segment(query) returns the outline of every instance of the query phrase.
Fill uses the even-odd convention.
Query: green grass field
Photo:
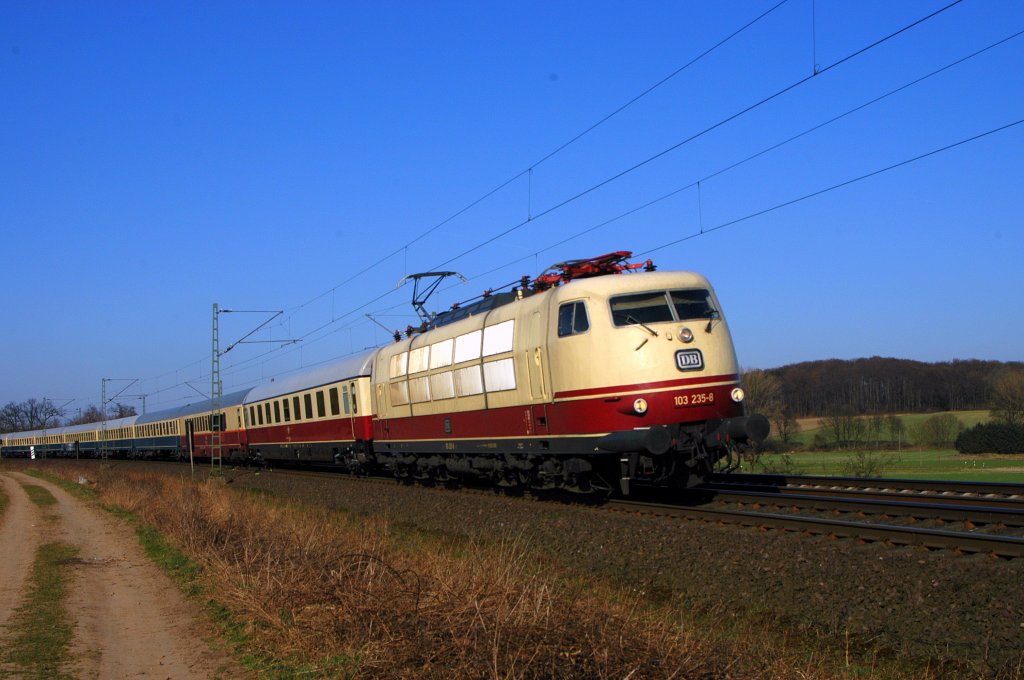
[[[878,463],[880,476],[894,478],[944,479],[950,480],[1007,482],[1024,484],[1024,456],[992,455],[968,456],[958,454],[955,450],[926,450],[872,451],[868,449],[864,453]],[[836,451],[816,452],[812,451],[787,454],[768,454],[763,456],[759,465],[752,466],[745,464],[741,472],[760,472],[767,471],[814,475],[840,475],[849,474],[848,466],[856,462],[857,453],[853,451]]]
[[[937,414],[913,414],[900,416],[904,426],[904,435],[897,441],[890,440],[887,432],[883,432],[884,441],[877,445],[870,440],[862,444],[861,451],[845,450],[815,451],[811,450],[816,433],[827,434],[826,430],[818,425],[818,419],[805,419],[801,424],[803,428],[793,439],[800,444],[794,452],[786,454],[765,454],[754,466],[745,462],[742,472],[785,472],[791,474],[826,475],[844,475],[866,460],[877,467],[879,476],[891,478],[911,478],[1024,483],[1024,456],[1001,455],[961,455],[951,448],[939,450],[915,447],[910,439],[917,424]],[[989,420],[989,411],[960,411],[951,413],[967,428]]]

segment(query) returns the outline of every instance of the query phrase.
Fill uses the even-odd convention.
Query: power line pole
[[[99,448],[100,452],[101,465],[105,465],[109,457],[107,416],[106,409],[107,404],[115,399],[138,381],[138,378],[132,379],[110,378],[101,378],[102,387],[101,392],[101,405],[100,410],[102,419],[101,423]],[[108,400],[107,397],[107,383],[112,381],[129,381],[125,387]]]
[[[222,452],[223,444],[222,433],[226,425],[226,417],[221,410],[221,404],[223,393],[223,386],[221,378],[220,358],[239,344],[266,343],[282,343],[287,344],[298,342],[298,340],[276,340],[256,341],[247,339],[282,314],[283,310],[247,310],[221,309],[217,303],[213,303],[212,324],[211,381],[211,475],[223,475]],[[256,313],[271,314],[272,316],[242,337],[221,351],[219,339],[219,316],[223,313]]]
[[[220,367],[219,330],[219,316],[221,311],[217,302],[213,304],[212,327],[212,356],[211,379],[211,475],[222,475],[222,417],[221,410],[222,384]]]

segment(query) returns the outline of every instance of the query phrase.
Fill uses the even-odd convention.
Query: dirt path
[[[7,509],[0,521],[0,553],[3,557],[0,561],[0,631],[20,601],[39,542],[39,531],[33,530],[41,520],[38,512],[18,483],[8,476],[0,474],[0,484],[9,500]]]
[[[146,558],[133,531],[127,524],[75,498],[57,486],[16,472],[0,476],[10,502],[0,527],[0,619],[1,626],[25,592],[28,572],[38,545],[44,541],[60,541],[79,547],[66,604],[68,619],[74,623],[74,638],[70,652],[74,665],[67,670],[79,678],[121,678],[134,677],[183,678],[244,678],[226,652],[214,650],[205,642],[212,637],[212,627],[159,568]],[[57,516],[57,521],[44,522],[39,510],[33,506],[18,481],[45,487],[57,500],[57,505],[45,512]],[[10,631],[0,631],[0,646],[4,635]]]

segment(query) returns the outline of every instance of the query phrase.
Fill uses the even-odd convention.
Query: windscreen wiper
[[[718,310],[711,308],[706,313],[706,315],[709,319],[707,326],[705,328],[705,332],[710,334],[712,330],[714,321],[720,318],[720,314]]]
[[[629,323],[634,325],[638,325],[649,332],[653,336],[657,337],[658,333],[653,329],[631,315],[626,315],[625,320]]]

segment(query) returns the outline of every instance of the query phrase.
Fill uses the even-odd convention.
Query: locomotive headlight
[[[742,388],[736,387],[731,392],[731,397],[733,401],[738,403],[743,401],[745,394]]]
[[[684,327],[679,330],[679,337],[681,341],[685,343],[689,343],[694,340],[694,336],[691,330],[686,327]]]
[[[638,414],[638,415],[642,415],[646,413],[648,409],[648,404],[646,400],[642,398],[639,398],[634,401],[633,406],[634,412]]]

